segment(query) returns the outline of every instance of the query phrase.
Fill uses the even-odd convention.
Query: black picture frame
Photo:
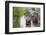
[[[26,2],[14,1],[5,1],[5,34],[13,34],[24,33],[29,33],[40,32],[45,32],[45,3],[41,3],[35,2]],[[17,32],[9,32],[9,3],[17,3],[28,4],[34,4],[39,5],[43,5],[43,30],[35,31],[29,31]]]

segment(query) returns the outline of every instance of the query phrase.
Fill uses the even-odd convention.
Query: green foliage
[[[24,8],[22,7],[13,7],[13,28],[19,28],[20,26],[20,17],[24,15]]]
[[[13,7],[14,14],[12,15],[16,16],[20,16],[24,15],[24,8],[22,7]]]
[[[20,27],[19,18],[20,17],[14,17],[13,20],[13,28],[19,28]]]

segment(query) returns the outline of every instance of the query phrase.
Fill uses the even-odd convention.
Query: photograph
[[[27,7],[13,7],[13,28],[20,28],[23,27],[21,28],[26,27],[40,27],[40,8]]]
[[[11,34],[24,33],[28,33],[41,32],[45,32],[45,3],[42,3],[38,2],[40,3],[34,2],[25,2],[13,1],[6,1],[5,4],[5,34]]]

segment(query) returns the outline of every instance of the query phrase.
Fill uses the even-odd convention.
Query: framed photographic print
[[[6,1],[5,4],[5,33],[8,34],[23,33],[27,33],[40,32],[44,32],[45,30],[45,3],[32,2],[26,2],[14,1]]]

